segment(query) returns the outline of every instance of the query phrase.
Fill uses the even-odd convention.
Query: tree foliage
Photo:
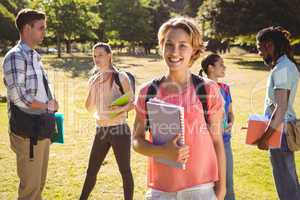
[[[205,0],[199,10],[198,15],[204,25],[206,31],[206,35],[218,38],[227,37],[246,36],[252,38],[254,38],[250,36],[256,34],[258,30],[270,26],[282,26],[292,32],[293,36],[300,33],[299,24],[300,26],[300,18],[297,12],[300,8],[300,0],[291,0],[287,1],[281,0],[212,0]]]
[[[16,1],[2,0],[0,3],[0,28],[1,26],[0,33],[0,46],[4,51],[6,50],[8,45],[10,45],[15,42],[18,38],[18,34],[17,30],[15,26],[15,15],[19,8],[17,3],[16,5]]]
[[[96,0],[37,0],[32,2],[32,7],[42,9],[46,12],[47,16],[47,23],[49,32],[49,36],[57,40],[58,50],[59,55],[61,42],[66,42],[67,53],[71,53],[71,42],[75,41],[94,40],[98,38],[93,30],[97,29],[100,23],[100,19],[98,14],[94,12],[91,12],[92,8],[96,5]]]

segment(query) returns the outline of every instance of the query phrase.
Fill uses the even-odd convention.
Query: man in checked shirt
[[[44,13],[38,11],[27,9],[23,9],[18,14],[16,18],[16,25],[20,35],[20,41],[6,55],[3,62],[4,80],[7,89],[9,125],[10,141],[11,149],[15,152],[17,160],[17,172],[20,182],[18,192],[18,200],[42,200],[41,194],[46,181],[49,153],[49,147],[51,142],[49,137],[39,136],[32,140],[34,134],[29,131],[33,127],[39,127],[40,132],[47,132],[44,127],[40,125],[37,121],[31,120],[31,116],[41,116],[45,113],[53,113],[58,110],[58,102],[53,99],[51,91],[48,84],[48,80],[42,66],[40,55],[34,49],[37,45],[41,44],[45,36],[46,24],[46,17]],[[25,118],[23,112],[27,117],[25,122]],[[18,120],[16,118],[23,118]]]

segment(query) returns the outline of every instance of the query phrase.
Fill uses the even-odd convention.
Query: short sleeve
[[[123,71],[119,73],[119,76],[120,82],[123,82],[128,80],[129,82],[129,78],[127,74],[125,73],[127,72],[123,72]]]
[[[121,83],[124,89],[125,84],[127,86],[129,86],[128,91],[124,91],[125,93],[131,91],[129,92],[133,93],[133,89],[131,84],[130,81],[130,80],[127,74],[125,73],[127,72],[120,72],[119,74],[119,78]]]
[[[289,67],[281,67],[283,68],[275,69],[272,73],[272,79],[274,87],[274,89],[285,89],[290,90],[292,89],[292,85],[294,79],[292,77],[294,76],[292,72],[287,68]]]
[[[209,117],[216,114],[221,116],[223,115],[224,105],[224,100],[222,96],[219,88],[217,84],[211,81],[209,81],[206,87],[207,93],[207,99],[208,115]]]

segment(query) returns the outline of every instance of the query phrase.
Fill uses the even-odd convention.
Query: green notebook
[[[125,94],[123,95],[112,102],[111,106],[121,106],[125,105],[129,103],[129,94]]]
[[[56,127],[56,131],[51,136],[51,142],[54,143],[59,143],[63,144],[64,142],[64,117],[63,113],[55,113]]]
[[[123,106],[129,103],[130,95],[127,93],[123,95],[118,98],[112,102],[111,106]],[[114,112],[109,115],[109,116],[111,119],[116,117],[116,116],[120,114],[120,112]]]

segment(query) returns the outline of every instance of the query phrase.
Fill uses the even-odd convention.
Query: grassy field
[[[60,103],[60,111],[65,114],[65,144],[52,144],[51,149],[47,183],[44,192],[45,200],[71,200],[78,199],[85,176],[86,168],[95,130],[94,119],[82,108],[86,92],[88,73],[92,66],[92,61],[89,55],[76,55],[76,57],[69,56],[59,59],[53,56],[44,56],[43,61],[55,91],[55,95]],[[246,124],[248,115],[252,113],[261,113],[263,109],[263,102],[265,90],[266,79],[268,71],[257,56],[253,54],[237,55],[229,54],[224,56],[227,69],[227,75],[224,81],[230,85],[231,89],[236,120],[234,127],[232,144],[234,157],[234,178],[235,190],[237,199],[246,200],[273,200],[277,199],[272,176],[268,152],[258,150],[254,147],[245,145],[245,132],[240,129]],[[6,104],[0,103],[0,199],[7,200],[16,199],[18,183],[16,173],[15,156],[9,147],[9,140],[7,132],[7,123]],[[90,199],[100,199],[109,200],[122,199],[122,183],[112,151],[110,151],[100,171],[97,182]],[[162,74],[166,69],[161,60],[155,56],[146,58],[123,56],[115,56],[114,60],[118,66],[135,74],[138,86],[154,77]],[[135,183],[135,199],[141,200],[146,190],[146,158],[132,151],[132,167]],[[296,156],[298,175],[300,172],[300,165],[299,152]],[[132,127],[134,114],[132,111],[129,116],[129,123]],[[1,80],[0,87],[0,94],[5,93],[4,86]],[[296,98],[296,105],[300,104],[300,90]],[[193,71],[198,72],[199,65],[194,65]],[[297,112],[300,117],[300,107],[296,107]],[[1,70],[0,78],[2,81],[3,75]]]

